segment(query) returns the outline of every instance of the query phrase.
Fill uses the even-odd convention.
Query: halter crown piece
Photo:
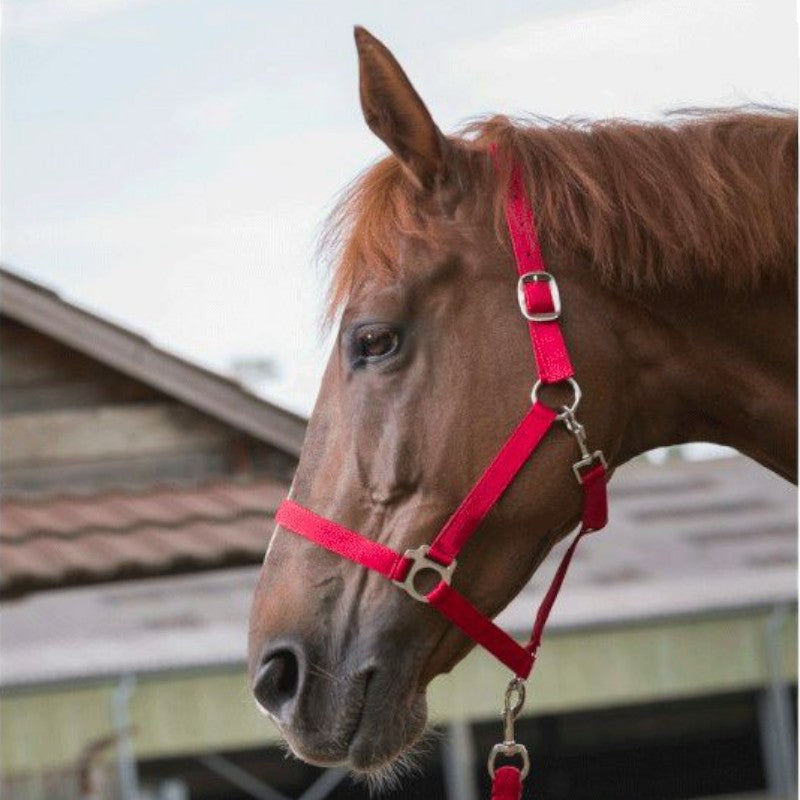
[[[586,534],[603,528],[607,521],[607,465],[602,452],[588,449],[585,430],[575,417],[581,394],[560,328],[561,302],[555,278],[546,269],[520,167],[512,166],[505,213],[518,273],[517,294],[520,310],[528,325],[538,376],[531,392],[532,406],[430,544],[411,549],[402,554],[319,515],[288,498],[279,506],[274,519],[283,527],[388,578],[417,601],[430,604],[470,638],[491,653],[515,674],[505,693],[503,741],[493,747],[487,763],[492,780],[492,800],[521,800],[522,782],[531,767],[526,747],[514,740],[514,723],[525,701],[525,682],[532,669],[547,620],[579,541]],[[451,586],[459,552],[556,422],[562,422],[575,439],[581,455],[571,468],[583,491],[582,523],[559,566],[537,612],[530,639],[523,646],[497,626]],[[572,390],[572,402],[555,411],[537,399],[541,387],[566,382]],[[433,571],[439,580],[427,594],[417,590],[415,582],[419,573]],[[520,763],[496,766],[499,758],[519,759]],[[497,158],[496,148],[492,146],[492,157]]]

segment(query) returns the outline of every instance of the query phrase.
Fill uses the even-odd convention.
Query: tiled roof
[[[263,556],[275,508],[287,491],[287,485],[272,478],[262,478],[246,483],[221,481],[195,488],[161,487],[138,493],[116,492],[82,496],[67,496],[34,500],[5,500],[0,507],[0,597],[9,598],[32,590],[92,583],[122,578],[158,576],[218,567],[258,563]]]

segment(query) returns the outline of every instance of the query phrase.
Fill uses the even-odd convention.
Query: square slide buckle
[[[517,288],[517,298],[522,315],[529,321],[539,323],[557,320],[561,312],[561,304],[560,295],[556,281],[553,275],[544,271],[527,272],[519,277]],[[531,312],[528,308],[527,299],[525,293],[525,285],[534,283],[548,283],[553,310],[544,312]]]
[[[429,557],[428,553],[430,549],[428,545],[422,545],[417,548],[406,550],[403,557],[412,562],[408,572],[403,580],[392,580],[396,585],[408,593],[412,598],[424,603],[429,603],[428,598],[415,587],[415,580],[417,575],[426,570],[430,570],[438,574],[439,581],[450,585],[457,563],[455,559],[448,565],[444,565]]]
[[[602,451],[598,450],[583,457],[572,465],[572,469],[576,479],[579,484],[583,483],[582,478],[583,474],[598,463],[602,464],[603,468],[607,470],[607,462]]]

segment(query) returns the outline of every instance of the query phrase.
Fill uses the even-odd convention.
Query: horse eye
[[[400,346],[400,334],[395,330],[384,327],[366,327],[359,330],[356,335],[356,358],[363,361],[372,362],[386,358],[394,354]]]

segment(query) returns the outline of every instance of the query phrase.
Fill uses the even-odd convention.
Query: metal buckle
[[[607,462],[602,451],[599,450],[592,453],[588,453],[583,457],[572,465],[573,472],[578,483],[582,485],[582,471],[593,466],[594,464],[598,463],[602,464],[603,468],[607,470],[608,468]]]
[[[581,399],[582,393],[579,385],[575,379],[571,377],[566,379],[573,392],[573,400],[571,405],[562,407],[562,411],[555,415],[557,419],[566,423],[567,416],[572,416],[574,419],[574,414],[577,409]],[[538,397],[538,393],[542,385],[541,379],[537,379],[531,391],[531,400],[532,404],[536,404]]]
[[[527,272],[519,277],[517,288],[517,297],[522,315],[529,321],[538,323],[543,322],[553,321],[559,318],[561,311],[560,295],[556,281],[553,275],[544,271]],[[548,312],[530,312],[527,305],[527,300],[524,289],[525,284],[545,282],[549,287],[553,310]]]
[[[430,546],[422,545],[416,548],[405,550],[404,558],[409,559],[412,563],[407,574],[403,580],[392,580],[396,585],[404,590],[413,598],[424,603],[430,603],[425,594],[418,592],[414,585],[415,577],[424,570],[433,570],[439,577],[440,581],[450,585],[453,573],[457,565],[457,561],[453,560],[449,565],[443,565],[428,556]]]

